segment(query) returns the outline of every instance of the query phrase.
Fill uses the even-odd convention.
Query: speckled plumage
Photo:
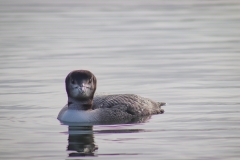
[[[104,108],[115,108],[123,111],[133,116],[144,116],[154,114],[162,113],[163,111],[161,108],[162,105],[164,105],[164,103],[161,103],[155,102],[147,98],[144,98],[140,96],[132,94],[118,94],[116,95],[98,95],[94,97],[93,102],[93,109]]]

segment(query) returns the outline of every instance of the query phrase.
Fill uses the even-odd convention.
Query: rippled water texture
[[[224,159],[231,160],[240,158],[240,63],[240,2],[233,0],[200,1],[196,0],[146,1],[137,0],[109,1],[105,0],[97,1],[63,1],[31,0],[13,1],[1,0],[0,11],[0,133],[0,159],[29,159],[33,160],[52,159],[79,159],[83,158],[88,159],[174,159]],[[64,79],[69,72],[76,69],[87,69],[92,71],[98,79],[98,85],[97,92],[118,93],[133,93],[159,101],[167,102],[164,115],[154,115],[144,123],[85,126],[87,127],[61,125],[56,118],[59,111],[67,102],[64,84]]]

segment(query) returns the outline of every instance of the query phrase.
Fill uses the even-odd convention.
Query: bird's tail
[[[159,107],[167,105],[167,103],[163,102],[158,102],[159,106]]]
[[[165,112],[164,109],[161,108],[161,107],[166,105],[168,103],[162,102],[158,102],[160,110],[160,114],[163,114]]]

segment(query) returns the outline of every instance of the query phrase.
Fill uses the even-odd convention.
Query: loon
[[[132,121],[130,120],[138,118],[142,116],[148,116],[154,114],[159,114],[164,113],[164,110],[160,108],[167,103],[161,102],[155,102],[147,98],[142,97],[134,94],[129,94],[97,95],[94,97],[97,85],[97,80],[95,76],[90,71],[86,70],[74,70],[68,74],[65,80],[65,85],[68,98],[68,102],[61,110],[58,115],[57,119],[62,122],[84,123],[105,122]]]

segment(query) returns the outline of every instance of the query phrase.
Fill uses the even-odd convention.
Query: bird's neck
[[[70,97],[68,97],[68,108],[70,109],[85,110],[91,110],[92,108],[93,101],[92,99],[82,100],[77,100]]]

